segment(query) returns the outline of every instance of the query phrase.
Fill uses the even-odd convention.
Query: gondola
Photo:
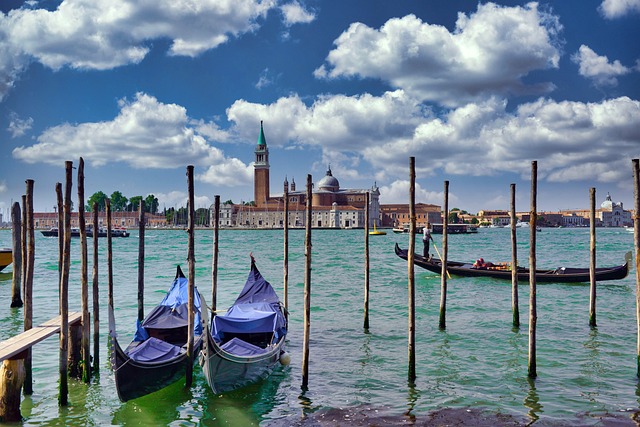
[[[251,255],[251,269],[243,289],[231,307],[223,314],[213,316],[210,322],[205,320],[205,334],[200,360],[206,379],[213,392],[217,394],[234,390],[250,384],[267,377],[278,363],[288,364],[289,356],[284,350],[287,331],[287,317],[276,293],[270,284],[262,276],[256,267],[254,259]]]
[[[474,267],[472,263],[467,263],[451,261],[447,261],[447,270],[449,274],[468,277],[487,277],[511,280],[512,272],[508,264],[480,268]],[[536,282],[569,283],[590,282],[590,268],[570,268],[560,267],[553,269],[536,269]],[[619,280],[627,277],[629,270],[629,262],[631,258],[631,251],[625,255],[625,264],[612,267],[595,268],[595,281]],[[415,253],[414,264],[436,273],[441,273],[442,265],[440,259],[432,258],[428,259]],[[519,281],[529,282],[529,268],[518,267],[517,274]],[[396,242],[395,249],[395,254],[406,261],[408,251],[400,248]]]
[[[119,399],[124,402],[155,392],[175,382],[184,376],[189,362],[187,351],[188,329],[188,281],[178,265],[176,276],[169,291],[160,303],[138,325],[133,341],[123,351],[117,340],[113,307],[109,305],[109,335],[111,343],[111,363],[115,376],[116,389]],[[200,350],[202,339],[201,303],[199,294],[195,289],[194,296],[195,315],[194,326],[194,340],[193,363]]]

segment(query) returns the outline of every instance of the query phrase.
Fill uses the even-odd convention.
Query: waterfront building
[[[220,208],[219,227],[264,228],[283,228],[285,219],[284,210],[285,194],[289,203],[289,214],[287,220],[289,227],[304,227],[306,220],[305,212],[307,198],[306,187],[300,191],[296,190],[295,178],[290,185],[285,175],[282,195],[270,196],[270,175],[269,152],[262,123],[255,150],[254,173],[254,204],[222,204]],[[365,224],[366,193],[369,193],[369,206],[370,228],[374,225],[380,226],[379,189],[375,183],[370,189],[351,189],[341,188],[338,179],[334,177],[329,165],[324,177],[314,184],[311,201],[312,209],[312,228],[363,228]],[[210,209],[212,225],[214,222],[214,205]]]
[[[408,228],[410,223],[409,204],[386,204],[380,206],[381,217],[382,226],[398,228],[401,227]],[[416,228],[422,228],[427,224],[442,223],[441,207],[437,205],[421,203],[415,203]]]
[[[616,227],[633,226],[632,216],[632,212],[624,209],[622,202],[618,203],[613,202],[608,192],[605,200],[595,212],[596,220],[596,226],[611,227]],[[563,215],[563,225],[572,226],[579,224],[583,226],[589,226],[591,213],[589,208],[581,210],[562,210]],[[582,220],[575,218],[581,216]]]
[[[139,212],[111,212],[111,223],[112,227],[117,227],[134,228],[139,226]],[[58,212],[47,212],[45,213],[34,213],[34,225],[36,229],[43,229],[58,228]],[[145,213],[145,227],[167,227],[166,216],[160,215]],[[71,212],[71,227],[75,228],[79,227],[79,219],[78,212]],[[98,217],[99,227],[106,227],[106,212],[99,212]],[[86,225],[92,224],[93,218],[93,213],[89,212],[84,213]]]

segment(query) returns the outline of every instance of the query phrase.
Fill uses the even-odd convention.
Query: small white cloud
[[[307,10],[297,1],[293,1],[293,2],[283,5],[280,8],[282,12],[284,20],[284,24],[288,26],[301,23],[309,23],[315,20],[315,14]]]
[[[631,70],[623,65],[617,60],[610,62],[606,56],[598,56],[592,49],[585,45],[581,45],[578,52],[572,55],[572,60],[579,65],[579,71],[580,75],[593,81],[596,86],[613,86],[617,85],[617,77],[629,73]]]
[[[602,4],[601,4],[599,9],[602,14],[606,18],[610,19],[619,18],[625,15],[635,12],[640,12],[640,0],[603,0]]]
[[[11,134],[12,138],[23,136],[28,131],[32,128],[34,120],[30,117],[26,119],[20,119],[16,113],[11,113],[9,125],[7,129]]]
[[[269,69],[265,68],[261,74],[259,79],[255,86],[258,89],[262,89],[262,88],[270,85],[274,83],[273,82],[272,80],[269,76]]]

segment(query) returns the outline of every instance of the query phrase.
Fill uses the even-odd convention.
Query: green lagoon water
[[[88,384],[70,379],[69,407],[58,408],[58,339],[54,336],[36,345],[33,352],[33,395],[22,399],[23,425],[81,426],[90,425],[193,425],[212,426],[287,425],[331,408],[359,410],[402,418],[408,412],[419,417],[444,408],[476,408],[514,417],[532,425],[602,425],[602,418],[633,425],[631,418],[640,405],[640,390],[636,373],[635,270],[624,280],[598,283],[597,328],[589,328],[589,284],[537,284],[537,380],[527,380],[529,285],[519,285],[521,330],[512,329],[511,286],[509,281],[452,277],[448,282],[446,331],[439,330],[440,277],[416,267],[416,319],[417,379],[414,387],[407,384],[407,264],[393,254],[395,241],[408,248],[408,235],[370,236],[370,331],[363,331],[364,230],[313,230],[309,389],[301,391],[303,319],[304,230],[291,230],[290,235],[289,295],[290,323],[288,350],[293,358],[290,367],[277,369],[269,379],[229,394],[213,395],[197,365],[192,389],[186,391],[182,381],[155,394],[126,403],[118,401],[107,350],[107,270],[106,239],[100,239],[100,302],[101,334],[100,373]],[[219,309],[228,307],[241,289],[249,270],[249,252],[253,252],[260,270],[282,296],[283,230],[253,231],[225,230],[220,232]],[[186,273],[187,234],[183,231],[146,231],[145,292],[146,313],[164,296],[180,263]],[[133,230],[130,239],[113,239],[116,318],[120,340],[126,344],[132,339],[137,309],[137,230]],[[589,266],[589,229],[543,229],[537,236],[537,267]],[[34,290],[34,325],[58,315],[57,240],[37,233]],[[480,256],[491,262],[511,260],[510,229],[481,229],[477,234],[449,236],[449,259],[472,261]],[[633,234],[621,229],[597,229],[598,266],[621,264],[625,253],[633,249]],[[23,309],[10,309],[11,267],[0,275],[0,341],[21,332]],[[196,285],[209,302],[211,293],[212,231],[196,232]],[[73,310],[80,310],[79,240],[73,240],[69,306]],[[520,265],[528,264],[529,230],[518,229]],[[11,232],[0,230],[0,246],[10,246]],[[441,251],[440,236],[434,236]]]

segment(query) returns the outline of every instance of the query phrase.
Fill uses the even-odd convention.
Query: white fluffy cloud
[[[579,73],[586,78],[590,79],[598,86],[613,86],[617,85],[617,77],[629,73],[630,69],[624,66],[617,60],[610,62],[606,56],[598,56],[592,49],[585,45],[581,45],[578,51],[572,56],[572,60],[579,65]]]
[[[508,112],[506,101],[496,98],[451,110],[441,116],[436,116],[430,111],[421,109],[418,101],[411,99],[401,90],[379,96],[325,96],[308,107],[296,96],[280,99],[269,106],[238,101],[228,110],[228,118],[237,124],[233,132],[255,134],[255,116],[266,120],[269,131],[270,145],[294,144],[320,148],[324,159],[331,159],[332,168],[345,171],[354,170],[354,164],[369,163],[377,180],[389,182],[406,174],[407,159],[415,155],[417,173],[426,177],[440,170],[451,175],[488,176],[505,172],[521,174],[525,179],[530,171],[530,160],[540,160],[540,179],[563,182],[581,179],[612,181],[625,178],[628,160],[637,154],[640,143],[640,102],[624,97],[594,103],[562,102],[542,98],[537,101],[520,105],[516,111]]]
[[[521,80],[532,71],[557,67],[560,55],[557,37],[562,28],[557,17],[540,10],[535,2],[522,7],[504,7],[488,3],[479,5],[477,11],[469,16],[460,12],[453,32],[449,32],[445,27],[426,23],[413,15],[390,19],[379,30],[360,23],[353,23],[335,42],[336,47],[327,56],[326,63],[315,71],[316,78],[354,77],[382,79],[394,87],[403,89],[421,100],[435,101],[447,106],[455,106],[496,95],[548,92],[554,88],[550,83],[527,86]]]
[[[173,104],[163,104],[154,97],[139,92],[133,101],[123,100],[119,102],[120,114],[112,120],[98,123],[65,124],[48,129],[38,137],[36,145],[19,147],[13,150],[14,158],[30,163],[48,163],[56,165],[67,159],[81,156],[95,167],[116,162],[126,163],[135,168],[170,168],[191,164],[209,167],[208,171],[198,177],[202,181],[225,185],[236,185],[250,183],[251,177],[247,166],[237,159],[225,157],[221,150],[210,145],[197,128],[211,135],[227,139],[226,133],[218,129],[214,124],[190,121],[183,107]]]
[[[160,0],[149,2],[133,2],[122,0],[64,0],[55,11],[23,8],[11,10],[7,15],[0,13],[0,100],[11,87],[29,62],[35,60],[55,70],[65,66],[74,68],[104,70],[128,64],[138,64],[148,53],[151,40],[171,39],[170,54],[192,57],[226,42],[231,37],[255,30],[257,26],[257,20],[275,6],[275,2],[252,0]],[[291,20],[297,16],[292,5]]]
[[[600,9],[601,13],[608,19],[612,19],[621,17],[629,13],[636,12],[640,12],[640,0],[603,0]]]

